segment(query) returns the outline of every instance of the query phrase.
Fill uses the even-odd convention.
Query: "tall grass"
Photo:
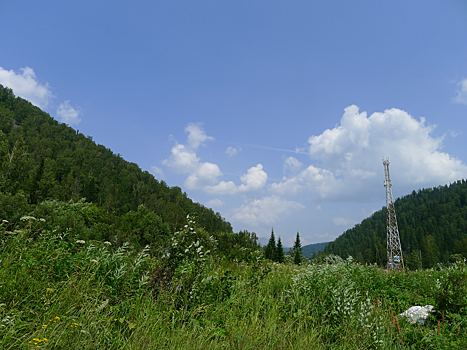
[[[55,232],[40,230],[40,220],[26,217],[24,229],[11,233],[0,227],[0,348],[7,349],[236,349],[467,349],[466,326],[467,271],[463,263],[432,270],[389,272],[374,266],[362,266],[348,259],[329,258],[324,264],[301,266],[271,263],[258,259],[249,263],[234,263],[226,261],[215,253],[214,242],[197,238],[196,227],[187,227],[177,234],[163,255],[151,257],[147,249],[137,252],[127,245],[116,247],[104,242],[87,242]],[[410,324],[397,315],[412,305],[433,304],[437,310],[424,324]]]

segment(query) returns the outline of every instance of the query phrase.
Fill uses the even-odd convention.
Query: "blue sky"
[[[0,4],[0,82],[48,112],[53,117],[70,125],[173,186],[179,186],[193,199],[218,211],[233,224],[235,231],[246,229],[268,238],[272,227],[286,246],[291,245],[298,230],[303,244],[329,241],[385,205],[383,157],[390,157],[394,197],[402,196],[420,188],[436,186],[467,177],[467,152],[464,139],[467,132],[467,3],[463,1],[218,1],[53,1],[43,2],[3,0]]]

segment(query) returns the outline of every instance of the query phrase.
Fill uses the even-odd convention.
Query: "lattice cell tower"
[[[389,168],[389,158],[385,160],[383,157],[383,163],[385,171],[385,178],[384,185],[386,188],[386,197],[387,219],[387,256],[388,260],[387,264],[387,268],[391,270],[396,269],[404,268],[404,265],[400,240],[393,198],[392,191],[392,183],[390,179]]]

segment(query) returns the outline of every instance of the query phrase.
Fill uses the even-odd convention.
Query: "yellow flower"
[[[42,329],[44,329],[48,327],[46,326],[48,325],[44,324],[42,325]]]

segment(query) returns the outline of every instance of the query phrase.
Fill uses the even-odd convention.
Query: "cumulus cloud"
[[[241,192],[251,192],[258,191],[264,187],[267,181],[267,175],[261,164],[250,168],[240,179],[243,183],[238,186],[232,181],[219,181],[217,177],[224,176],[218,165],[210,162],[202,162],[196,153],[199,147],[209,140],[214,140],[212,136],[208,136],[200,124],[189,123],[185,130],[188,134],[186,145],[177,143],[172,147],[170,157],[162,162],[163,164],[180,174],[189,174],[184,184],[187,189],[194,190],[200,190],[210,194],[218,195],[229,194],[235,194]]]
[[[67,100],[59,105],[57,109],[57,118],[61,121],[69,125],[77,125],[81,122],[81,118],[78,116],[82,113],[81,112],[77,110],[70,105],[70,101]]]
[[[294,174],[298,173],[301,169],[303,165],[302,163],[295,158],[291,156],[285,160],[283,167],[283,169],[285,173],[289,172]]]
[[[12,70],[7,70],[1,67],[0,68],[0,84],[7,87],[11,88],[15,94],[29,101],[33,104],[40,108],[47,108],[54,96],[50,90],[48,83],[42,84],[37,80],[34,70],[27,66],[20,69],[20,73],[17,73]]]
[[[163,179],[165,178],[164,173],[162,169],[156,166],[151,166],[151,173],[157,178]]]
[[[204,163],[199,163],[196,169],[191,172],[185,182],[185,186],[189,189],[196,190],[207,186],[211,186],[218,182],[217,177],[223,175],[219,168],[217,164],[206,162]]]
[[[434,126],[426,125],[424,118],[417,120],[404,111],[396,108],[372,114],[369,118],[365,112],[360,113],[357,106],[353,105],[346,108],[339,125],[332,129],[325,130],[322,134],[309,137],[308,155],[321,166],[311,165],[292,176],[286,177],[280,182],[272,184],[271,191],[276,194],[295,196],[306,190],[323,199],[334,200],[367,200],[379,194],[384,176],[382,161],[383,156],[390,157],[392,178],[396,179],[397,187],[406,191],[414,188],[434,186],[467,177],[467,166],[457,159],[441,151],[443,138],[433,136]]]
[[[457,85],[458,85],[457,95],[453,100],[453,102],[467,105],[467,78],[458,83]]]
[[[323,199],[340,192],[343,188],[343,183],[342,179],[336,179],[335,175],[328,170],[320,168],[310,165],[295,176],[289,177],[290,178],[284,177],[283,181],[278,183],[273,183],[270,190],[274,193],[286,196],[295,196],[305,191],[311,191]]]
[[[204,204],[208,207],[214,208],[218,208],[224,205],[225,203],[220,199],[217,198],[215,199],[210,200]]]
[[[178,173],[188,173],[196,170],[202,166],[202,164],[196,154],[199,147],[202,144],[207,140],[214,140],[214,138],[206,134],[201,124],[197,124],[189,123],[185,129],[188,134],[186,146],[177,142],[171,149],[171,156],[162,163]]]
[[[260,164],[255,165],[257,166],[249,168],[246,174],[242,175],[240,179],[242,182],[242,184],[238,186],[235,183],[231,181],[228,182],[222,181],[215,185],[205,187],[205,191],[208,193],[217,195],[228,194],[232,195],[241,192],[257,192],[261,190],[266,184],[267,180],[267,173],[263,170],[263,166]]]
[[[185,132],[189,133],[188,134],[188,146],[193,150],[197,150],[201,144],[205,142],[207,140],[214,140],[214,137],[208,136],[202,127],[200,123],[189,123],[185,129]]]
[[[226,149],[225,153],[230,157],[231,157],[238,153],[238,151],[241,151],[241,148],[238,149],[230,146]]]
[[[355,222],[352,220],[341,217],[336,217],[332,219],[334,224],[334,225],[339,226],[346,226],[354,224]]]
[[[215,184],[218,182],[217,177],[222,175],[222,173],[217,165],[209,162],[201,162],[199,157],[197,157],[196,153],[199,147],[207,140],[214,140],[214,137],[208,136],[200,124],[189,123],[185,129],[188,134],[186,145],[176,143],[171,150],[171,156],[162,163],[167,166],[177,173],[188,174],[188,178],[186,180],[184,185],[191,190],[196,190],[206,186]]]
[[[293,201],[289,201],[281,197],[273,195],[245,202],[241,207],[237,209],[232,217],[232,219],[241,223],[256,226],[264,224],[271,225],[293,212],[304,209],[304,205],[298,202]]]

